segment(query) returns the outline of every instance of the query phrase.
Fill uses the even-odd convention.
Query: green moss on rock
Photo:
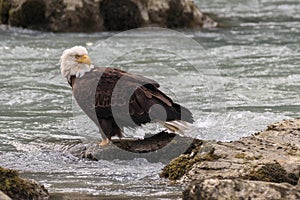
[[[164,167],[162,172],[160,175],[160,177],[167,178],[171,180],[177,180],[183,176],[191,167],[192,164],[190,159],[188,155],[183,155],[179,157],[173,160],[172,160],[170,164]]]
[[[297,185],[297,184],[299,177],[296,175],[292,173],[287,173],[287,171],[277,162],[273,162],[275,163],[268,163],[264,165],[257,170],[254,170],[249,173],[250,174],[246,176],[245,179],[261,181],[265,181],[270,182],[280,183],[284,182],[289,183],[293,185]]]
[[[246,155],[245,153],[237,153],[235,156],[235,158],[242,159],[243,159],[247,156]]]
[[[173,159],[168,165],[164,167],[160,175],[160,177],[167,178],[171,180],[176,180],[180,179],[183,175],[190,171],[194,164],[205,161],[213,161],[219,159],[219,157],[218,156],[214,154],[214,149],[211,145],[203,144],[203,141],[199,140],[195,140],[192,144],[190,148],[182,155],[177,158]]]
[[[21,178],[20,179],[18,172],[14,170],[7,169],[0,167],[0,191],[2,191],[6,194],[13,199],[24,200],[34,200],[43,199],[48,197],[48,193],[46,189],[42,186],[33,181],[28,180]]]

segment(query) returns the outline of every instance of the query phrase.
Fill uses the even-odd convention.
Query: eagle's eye
[[[75,59],[79,59],[81,57],[79,55],[75,55]]]

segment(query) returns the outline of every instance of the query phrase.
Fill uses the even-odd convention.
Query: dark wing
[[[146,123],[152,120],[170,121],[177,120],[183,120],[189,122],[193,122],[192,114],[189,110],[173,102],[169,97],[159,90],[159,84],[153,80],[139,75],[134,75],[118,69],[110,68],[95,68],[94,70],[85,74],[81,79],[75,79],[73,86],[73,91],[75,98],[80,106],[90,118],[94,121],[97,119],[101,128],[111,136],[116,134],[117,130],[112,130],[116,125],[119,127],[132,127]],[[94,102],[90,101],[94,98]]]

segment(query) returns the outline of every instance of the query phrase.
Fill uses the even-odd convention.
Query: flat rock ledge
[[[192,0],[0,0],[0,24],[5,24],[17,27],[56,32],[86,32],[109,31],[122,31],[140,27],[155,26],[170,28],[189,28],[216,27],[218,24],[209,17],[201,12]]]
[[[24,178],[19,177],[19,175],[17,171],[0,167],[0,200],[46,200],[49,198],[49,194],[47,190],[43,186],[36,182],[32,180],[22,179]]]
[[[162,177],[167,178],[180,184],[191,184],[183,193],[183,199],[300,199],[300,183],[299,179],[300,167],[300,119],[293,119],[291,120],[286,120],[271,125],[264,131],[255,134],[249,137],[245,137],[233,142],[223,142],[195,140],[193,143],[193,147],[178,157],[172,160],[169,164],[165,166],[160,175]]]

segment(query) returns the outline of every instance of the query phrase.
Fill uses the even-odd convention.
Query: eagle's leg
[[[101,119],[99,122],[99,132],[101,133],[102,139],[101,143],[99,144],[101,147],[106,146],[110,143],[111,137],[116,136],[118,136],[120,139],[122,136],[122,131],[118,126],[114,120],[115,119]],[[105,134],[106,133],[108,134]]]
[[[99,145],[100,147],[104,147],[108,145],[110,142],[111,141],[107,138],[103,138]]]
[[[102,138],[102,139],[99,145],[100,147],[104,147],[108,145],[110,143],[110,139],[106,137],[106,135],[102,132],[101,127],[99,130],[101,134]]]

